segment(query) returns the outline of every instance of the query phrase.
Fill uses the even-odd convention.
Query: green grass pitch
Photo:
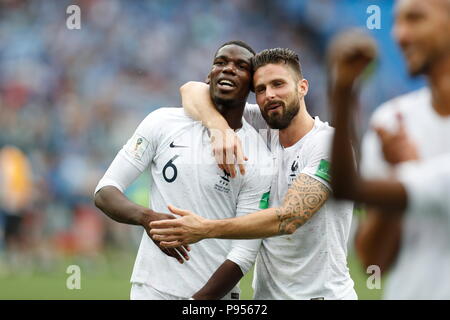
[[[129,281],[134,261],[134,255],[113,253],[101,259],[67,260],[61,262],[51,270],[45,272],[26,269],[0,273],[0,299],[89,299],[111,300],[116,299],[129,299],[130,285]],[[366,285],[367,279],[370,275],[364,273],[357,259],[351,254],[348,260],[351,273],[359,299],[381,299],[382,290],[369,290]],[[66,281],[69,276],[66,272],[67,266],[72,264],[79,264],[81,269],[81,289],[68,290],[66,286]],[[253,273],[249,272],[241,281],[242,299],[252,299],[251,279]]]

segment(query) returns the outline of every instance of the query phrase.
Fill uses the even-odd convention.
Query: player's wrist
[[[206,126],[208,128],[211,130],[216,130],[222,133],[226,133],[228,130],[232,130],[229,125],[227,121],[220,115],[216,117],[209,120]]]
[[[150,223],[151,222],[155,220],[154,214],[155,215],[154,211],[150,209],[146,208],[138,208],[137,211],[138,223],[144,227],[145,229]]]
[[[226,222],[224,221],[227,219],[223,220],[209,220],[207,218],[203,224],[204,227],[203,232],[203,239],[212,238],[220,238],[222,235],[222,228],[225,227]]]

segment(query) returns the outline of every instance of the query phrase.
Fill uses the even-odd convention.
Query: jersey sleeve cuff
[[[228,253],[227,259],[233,262],[239,266],[241,270],[244,275],[250,270],[254,263],[259,250],[260,245],[262,240],[260,239],[256,239],[254,240],[234,240],[232,250]]]
[[[301,174],[303,174],[307,175],[312,178],[320,182],[324,185],[331,191],[332,191],[332,189],[329,183],[329,182],[322,178],[318,176],[314,173],[310,173],[309,171],[302,171]]]
[[[120,190],[123,194],[124,190],[124,188],[118,183],[111,179],[106,177],[103,177],[99,182],[96,188],[95,187],[94,195],[102,188],[108,186],[113,186]]]

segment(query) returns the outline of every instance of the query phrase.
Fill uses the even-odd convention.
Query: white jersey
[[[445,154],[426,161],[414,161],[403,163],[396,168],[396,172],[398,179],[404,184],[408,197],[408,213],[412,215],[417,215],[421,216],[428,215],[433,215],[437,218],[442,219],[442,223],[447,223],[450,229],[450,154]]]
[[[167,207],[170,203],[176,207],[192,211],[208,219],[221,219],[244,215],[256,211],[265,206],[265,202],[272,178],[273,166],[267,147],[254,129],[244,121],[242,127],[237,133],[244,143],[244,149],[249,158],[246,174],[232,179],[219,169],[212,154],[209,134],[207,129],[187,116],[182,108],[161,108],[148,115],[139,126],[134,134],[118,154],[95,190],[107,185],[117,186],[122,192],[143,171],[150,167],[151,185],[151,207],[154,211],[169,213]],[[244,274],[252,267],[262,240],[239,240],[207,239],[191,245],[190,260],[182,264],[162,253],[144,231],[130,282],[146,284],[162,292],[181,297],[188,298],[204,286],[216,269],[227,259],[236,263],[242,270]],[[238,293],[238,288],[233,289]]]
[[[347,246],[352,218],[353,204],[349,202],[339,202],[329,199],[313,217],[293,234],[273,237],[264,239],[256,262],[254,283],[255,299],[353,299],[357,298],[347,264]],[[270,207],[281,207],[288,189],[299,174],[305,174],[323,183],[326,187],[330,189],[328,170],[332,139],[334,129],[316,117],[313,129],[293,146],[286,148],[282,147],[279,141],[278,130],[269,130],[257,106],[248,105],[245,110],[244,117],[261,132],[270,147],[276,168],[276,172],[271,188]]]
[[[450,279],[445,277],[450,269],[450,231],[446,222],[441,215],[434,213],[439,205],[430,206],[426,209],[420,205],[415,205],[414,197],[403,220],[400,252],[391,270],[384,294],[385,299],[450,299]],[[414,140],[417,145],[420,156],[425,161],[450,152],[450,143],[448,139],[450,135],[450,117],[440,117],[433,108],[431,102],[431,95],[428,88],[424,88],[394,99],[382,105],[374,114],[371,121],[372,126],[379,126],[394,130],[397,124],[396,113],[402,114],[408,135]],[[372,178],[388,178],[393,172],[388,163],[384,161],[378,137],[373,130],[369,130],[363,139],[362,162],[362,172],[365,177]],[[421,214],[417,214],[415,207],[425,211]],[[433,190],[432,185],[422,186]],[[418,195],[411,190],[413,197]]]

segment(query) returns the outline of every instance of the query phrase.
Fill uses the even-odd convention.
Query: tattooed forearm
[[[304,174],[300,174],[289,189],[286,196],[282,207],[276,209],[276,213],[279,220],[279,234],[290,234],[294,233],[296,229],[304,224],[313,216],[315,212],[319,210],[329,196],[329,191],[325,185],[317,180],[310,177]]]

